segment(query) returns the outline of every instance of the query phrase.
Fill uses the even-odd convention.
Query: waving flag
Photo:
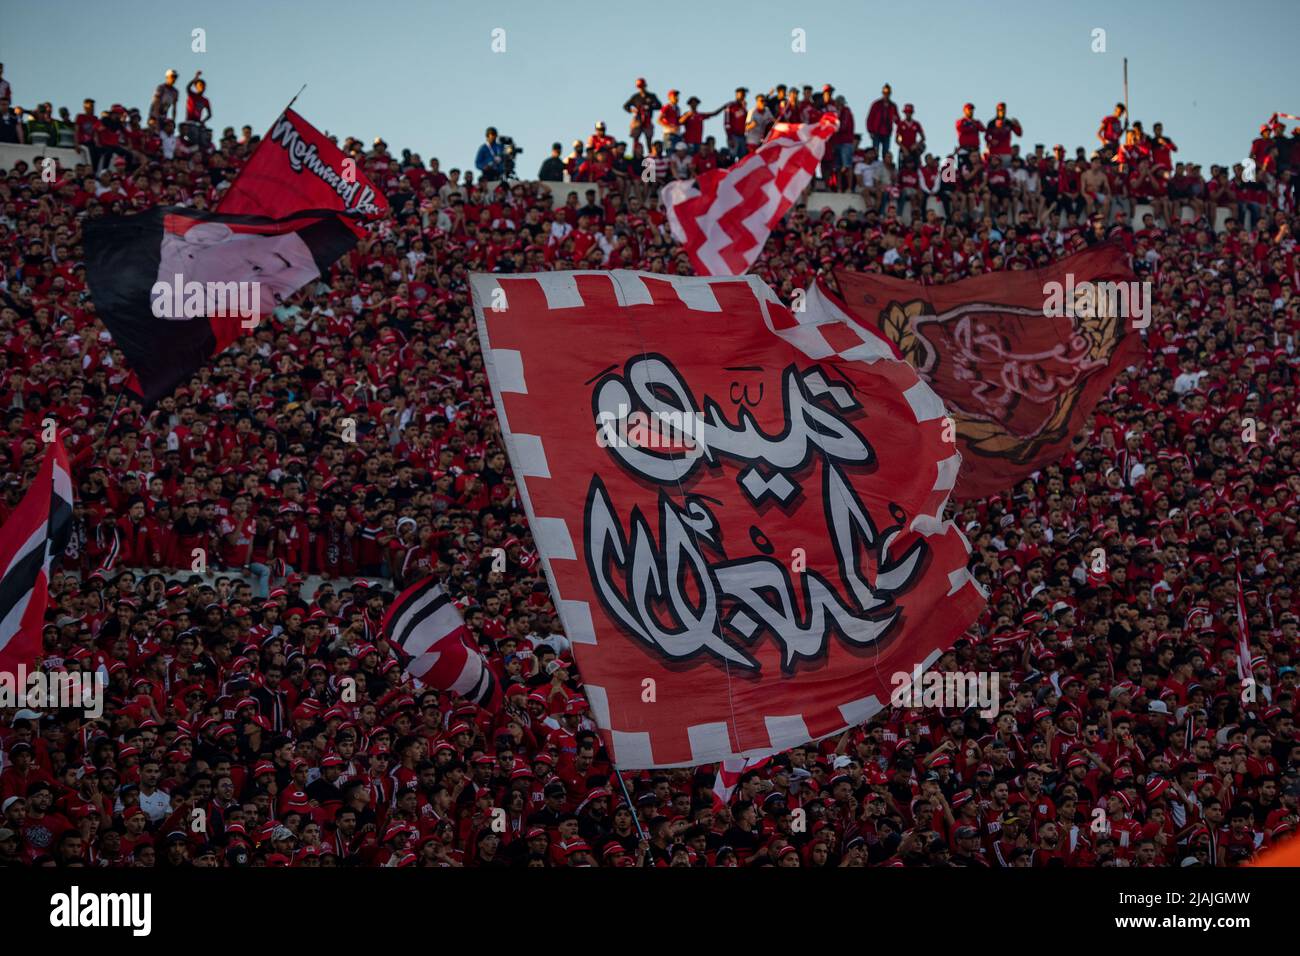
[[[621,768],[685,766],[770,753],[839,732],[885,707],[897,674],[932,662],[979,614],[985,599],[968,573],[969,545],[942,513],[961,459],[942,435],[943,403],[877,335],[855,328],[830,300],[816,293],[806,299],[815,320],[801,325],[757,277],[711,279],[616,271],[471,276],[480,341],[505,443],[553,597],[605,745]]]
[[[1240,572],[1238,558],[1238,569],[1236,575],[1237,592],[1236,597],[1236,607],[1238,623],[1238,652],[1237,669],[1239,678],[1244,682],[1253,680],[1253,665],[1249,645],[1249,626],[1244,589]]]
[[[73,493],[67,454],[59,439],[49,445],[36,479],[0,531],[0,670],[15,672],[20,664],[29,665],[41,654],[44,617],[48,601],[48,581],[52,561],[63,554],[71,536]]]
[[[486,660],[473,641],[459,610],[434,577],[427,576],[401,593],[390,608],[381,625],[382,637],[410,659],[406,671],[434,689],[453,692],[487,709],[495,709],[500,699],[499,686]]]
[[[155,207],[140,214],[89,219],[83,230],[87,276],[96,310],[133,373],[128,385],[150,403],[167,395],[228,346],[252,331],[279,303],[328,270],[332,263],[355,244],[356,238],[335,213],[305,212],[283,219],[204,212],[182,207]]]
[[[310,210],[337,212],[358,236],[364,234],[363,221],[386,215],[390,206],[377,188],[337,146],[292,110],[286,109],[259,143],[249,160],[217,204],[216,212],[284,218]]]
[[[741,777],[748,771],[760,769],[770,761],[770,757],[752,758],[737,757],[720,762],[717,769],[713,786],[713,791],[723,805],[729,803],[732,794],[740,782]]]
[[[1138,330],[1150,322],[1148,285],[1136,282],[1119,245],[1102,244],[1040,269],[998,272],[932,287],[881,275],[836,271],[835,278],[847,309],[858,323],[885,336],[950,408],[964,465],[956,491],[958,497],[980,497],[1000,492],[1064,454],[1083,423],[1121,370],[1138,362],[1146,347]]]
[[[388,213],[387,201],[348,156],[292,110],[284,111],[219,202],[215,213],[179,207],[156,207],[138,215],[105,217],[88,221],[84,229],[87,275],[96,309],[131,370],[127,385],[151,404],[170,393],[224,349],[248,334],[284,300],[321,275],[365,233],[363,222]]]
[[[664,186],[660,193],[674,238],[685,248],[697,274],[705,276],[744,275],[757,259],[771,231],[806,189],[823,157],[828,140],[838,129],[838,117],[827,113],[815,124],[776,124],[760,147],[727,169],[714,169],[693,180],[678,180]]]

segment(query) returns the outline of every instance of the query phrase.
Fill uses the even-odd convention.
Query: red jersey
[[[955,126],[957,134],[959,148],[966,150],[978,150],[980,143],[980,134],[986,130],[984,124],[976,119],[963,116],[957,120]]]
[[[1004,118],[993,120],[986,130],[986,141],[990,155],[1008,155],[1012,154],[1011,141],[1012,135],[1022,135],[1022,130],[1017,120]]]
[[[728,135],[744,136],[748,110],[742,102],[734,101],[727,105],[724,112],[724,125]]]
[[[897,137],[902,148],[909,151],[915,149],[917,145],[924,137],[924,132],[920,123],[911,119],[903,119],[898,125]]]
[[[1150,140],[1150,152],[1153,165],[1168,171],[1173,169],[1172,152],[1177,152],[1177,145],[1164,136]]]
[[[704,118],[699,112],[693,110],[686,114],[681,121],[683,129],[683,141],[690,145],[700,145],[703,141],[703,134]]]
[[[1101,122],[1101,133],[1106,143],[1111,144],[1117,143],[1123,130],[1121,119],[1113,115],[1107,115]]]
[[[675,131],[681,124],[681,120],[678,106],[670,102],[661,107],[659,122],[661,127],[670,131]]]
[[[251,560],[254,534],[256,530],[256,522],[251,516],[239,521],[233,516],[225,516],[220,523],[220,532],[223,538],[222,545],[222,557],[227,567],[236,568],[245,566]],[[227,535],[234,535],[233,543],[225,540]]]

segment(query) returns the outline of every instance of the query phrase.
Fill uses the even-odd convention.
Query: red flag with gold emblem
[[[1150,321],[1149,283],[1137,282],[1121,247],[1108,242],[1072,255],[1044,268],[996,272],[931,287],[879,274],[838,271],[834,275],[847,310],[858,323],[885,336],[949,407],[964,463],[955,494],[962,499],[998,493],[1066,453],[1083,423],[1123,368],[1138,363],[1146,348],[1140,332]]]

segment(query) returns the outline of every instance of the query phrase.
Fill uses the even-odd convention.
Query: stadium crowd
[[[40,466],[46,419],[62,428],[78,485],[73,541],[51,581],[44,668],[107,675],[103,716],[51,709],[0,710],[0,866],[1222,866],[1244,862],[1300,825],[1300,739],[1295,728],[1300,496],[1297,450],[1296,139],[1271,120],[1251,148],[1252,170],[1173,163],[1174,143],[1115,114],[1102,123],[1095,152],[1023,147],[1003,104],[986,125],[965,108],[950,156],[936,156],[908,103],[899,112],[887,86],[860,131],[834,88],[777,86],[749,106],[747,89],[712,113],[672,90],[663,103],[641,83],[627,104],[629,136],[618,141],[600,124],[566,156],[557,143],[538,178],[592,183],[556,210],[540,184],[506,179],[517,153],[491,130],[471,173],[348,138],[342,146],[386,193],[394,212],[332,270],[152,411],[121,395],[126,369],[89,301],[78,231],[85,219],[165,203],[211,208],[258,142],[250,128],[210,136],[202,79],[192,80],[180,128],[174,70],[145,109],[14,112],[0,86],[0,142],[79,143],[92,159],[49,180],[22,162],[0,177],[0,388],[5,519]],[[842,735],[780,754],[741,775],[727,801],[715,793],[715,766],[625,774],[629,803],[605,756],[542,574],[498,432],[468,299],[468,273],[606,267],[689,273],[657,199],[657,183],[734,162],[779,120],[814,121],[825,108],[840,112],[841,130],[823,166],[821,187],[861,193],[867,211],[788,216],[754,270],[785,297],[839,266],[934,282],[1043,264],[1102,239],[1118,238],[1155,291],[1146,362],[1120,376],[1065,459],[1001,495],[952,506],[972,545],[973,572],[992,594],[985,614],[935,667],[1002,673],[1000,714],[892,708]],[[506,688],[499,713],[411,683],[378,631],[395,591],[429,573],[444,579]],[[1254,686],[1241,685],[1235,661],[1238,574],[1243,582]],[[943,205],[905,221],[900,208],[932,195]],[[712,116],[722,115],[723,139],[703,135]]]

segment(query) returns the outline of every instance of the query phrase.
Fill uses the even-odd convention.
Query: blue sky
[[[1260,123],[1276,110],[1300,114],[1300,86],[1282,79],[1292,69],[1300,6],[1292,0],[1097,2],[1081,4],[931,0],[923,5],[869,0],[807,4],[761,0],[566,2],[495,0],[491,3],[229,0],[201,3],[184,0],[0,0],[0,60],[22,106],[46,99],[77,112],[83,97],[144,107],[166,68],[176,67],[183,83],[202,68],[219,126],[251,124],[260,134],[304,82],[309,85],[295,107],[320,129],[370,140],[381,134],[395,153],[404,147],[462,169],[469,163],[489,123],[523,145],[522,170],[531,176],[554,140],[569,144],[603,118],[616,135],[627,131],[620,107],[641,75],[661,97],[672,86],[716,109],[741,85],[763,91],[778,82],[833,84],[861,118],[884,81],[892,83],[898,103],[913,102],[932,147],[951,148],[953,123],[966,99],[987,119],[1000,99],[1025,127],[1024,144],[1094,145],[1097,122],[1122,96],[1122,58],[1128,56],[1131,112],[1147,126],[1160,119],[1184,158],[1204,163],[1240,161]],[[192,53],[192,30],[205,29],[207,53]],[[1094,29],[1105,29],[1106,53],[1092,52]],[[805,31],[806,53],[792,52],[794,29]],[[492,52],[493,30],[504,29],[505,52]],[[721,135],[720,116],[706,130]]]

